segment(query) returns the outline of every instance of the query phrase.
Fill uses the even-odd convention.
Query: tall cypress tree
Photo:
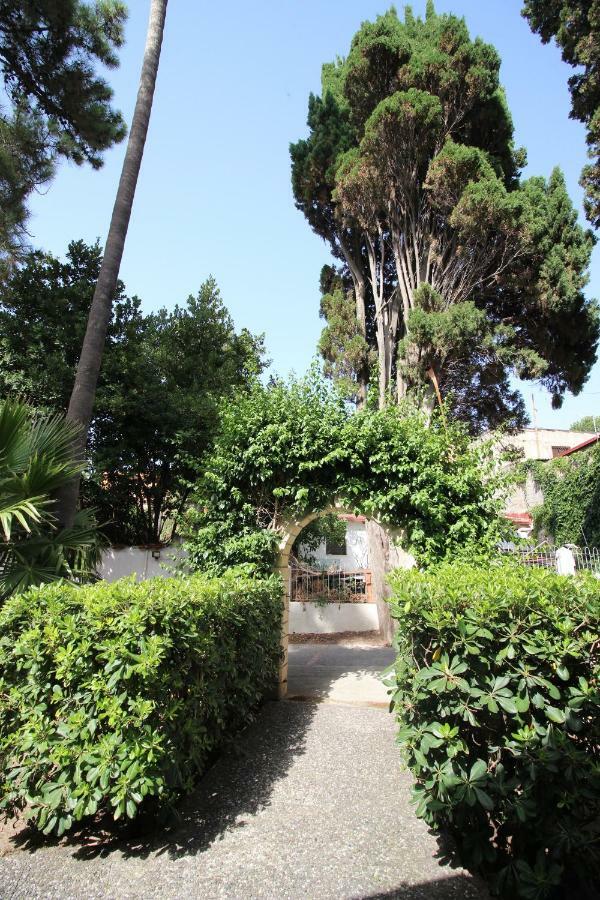
[[[505,420],[517,425],[525,418],[522,398],[511,386],[510,375],[541,381],[559,405],[565,390],[580,391],[593,364],[598,338],[598,310],[583,294],[594,237],[579,226],[559,170],[549,178],[519,179],[526,153],[514,147],[512,120],[499,79],[500,59],[494,48],[470,36],[465,21],[451,15],[437,15],[430,1],[424,21],[408,10],[401,20],[393,9],[373,22],[365,22],[354,37],[347,57],[323,67],[321,97],[309,97],[309,137],[292,145],[292,181],[296,203],[313,227],[329,244],[338,264],[339,283],[347,287],[335,302],[325,294],[322,308],[329,321],[323,342],[333,374],[352,372],[363,396],[369,378],[369,354],[376,353],[378,404],[410,394],[430,403],[434,385],[453,402],[454,412],[476,431]],[[348,309],[355,306],[356,328],[349,328]]]

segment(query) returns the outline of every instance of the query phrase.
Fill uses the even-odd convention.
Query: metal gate
[[[334,603],[349,603],[372,602],[372,582],[370,570],[344,571],[338,568],[321,569],[309,565],[292,557],[291,562],[291,600],[301,602]]]

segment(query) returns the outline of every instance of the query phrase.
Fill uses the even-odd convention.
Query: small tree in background
[[[592,415],[586,416],[575,422],[570,426],[572,431],[589,432],[593,432],[597,433],[600,429],[600,414],[596,416]]]

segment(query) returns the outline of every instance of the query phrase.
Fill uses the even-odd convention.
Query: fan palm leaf
[[[78,582],[94,577],[102,544],[93,514],[89,511],[79,511],[71,528],[58,528],[53,512],[56,492],[76,474],[80,473],[84,465],[72,461],[72,445],[78,429],[59,415],[47,416],[39,415],[20,400],[0,400],[0,600],[33,586],[63,578]]]

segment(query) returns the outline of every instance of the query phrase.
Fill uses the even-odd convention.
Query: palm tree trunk
[[[101,267],[91,306],[85,335],[67,415],[68,419],[80,425],[80,434],[73,451],[77,458],[84,455],[94,404],[96,389],[111,314],[112,300],[116,286],[150,119],[165,23],[167,0],[151,0],[150,15],[139,87],[133,118]],[[79,490],[79,477],[70,482],[57,498],[57,515],[63,525],[71,524],[75,514]]]

